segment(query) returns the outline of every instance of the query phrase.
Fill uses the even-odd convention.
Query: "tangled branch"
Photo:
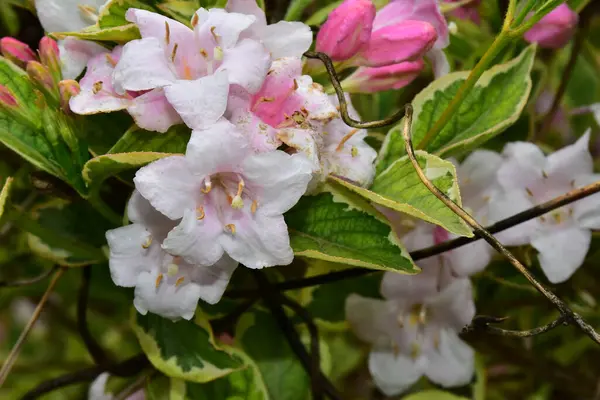
[[[433,194],[474,230],[477,235],[481,237],[496,250],[500,253],[550,302],[557,308],[565,322],[577,326],[593,340],[600,345],[600,335],[580,316],[569,308],[567,304],[560,299],[533,276],[523,264],[490,233],[482,226],[469,214],[463,209],[449,198],[432,183],[426,176],[419,164],[415,156],[411,138],[412,107],[408,104],[406,108],[405,125],[403,130],[403,134],[405,145],[405,149],[410,160],[421,181],[429,190]]]
[[[492,324],[499,323],[504,321],[508,318],[501,317],[479,316],[475,316],[471,324],[462,329],[463,334],[475,332],[481,332],[503,336],[522,337],[529,337],[544,333],[562,324],[568,324],[563,316],[558,317],[549,323],[539,327],[527,330],[509,330],[496,327],[491,325]]]

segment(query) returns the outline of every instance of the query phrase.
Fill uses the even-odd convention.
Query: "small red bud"
[[[80,86],[78,82],[74,80],[64,80],[59,82],[58,87],[59,87],[60,99],[61,106],[66,114],[67,113],[70,112],[70,107],[69,102],[72,97],[77,95],[81,92]]]
[[[54,78],[55,82],[59,82],[61,78],[61,72],[59,48],[55,40],[54,40],[46,36],[41,39],[39,46],[39,52],[41,63],[46,66]]]
[[[13,108],[18,107],[18,102],[11,90],[5,86],[0,84],[0,102],[3,106]]]
[[[26,44],[18,40],[11,37],[3,37],[0,41],[0,51],[2,55],[21,67],[25,66],[26,63],[37,59],[35,52]]]

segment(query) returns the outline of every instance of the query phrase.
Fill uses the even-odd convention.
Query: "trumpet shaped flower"
[[[411,276],[387,272],[382,281],[381,292],[384,299],[372,299],[353,294],[348,297],[346,303],[346,315],[352,329],[360,339],[372,345],[368,361],[369,370],[377,386],[388,396],[394,396],[404,391],[424,375],[434,382],[444,387],[460,386],[468,383],[472,378],[474,367],[474,351],[457,336],[463,327],[471,322],[475,312],[472,296],[471,284],[468,278],[454,279],[446,272],[436,268],[424,268],[420,275]]]
[[[237,262],[225,255],[217,260],[213,265],[206,266],[190,263],[165,251],[163,243],[169,231],[175,227],[177,222],[169,219],[152,207],[136,190],[128,203],[128,217],[133,223],[129,225],[108,231],[106,235],[110,250],[109,267],[114,284],[125,287],[135,287],[134,307],[142,314],[150,312],[172,319],[184,318],[189,320],[193,317],[199,298],[213,305],[219,301],[233,272],[237,266]]]
[[[250,147],[247,140],[229,121],[222,119],[205,131],[194,131],[184,156],[175,156],[161,159],[139,170],[134,180],[137,189],[155,208],[172,220],[182,220],[167,236],[162,246],[168,253],[180,257],[190,264],[212,265],[223,257],[225,253],[235,260],[250,268],[257,268],[289,264],[293,258],[286,225],[282,214],[291,208],[305,192],[312,173],[311,165],[302,154],[290,155],[281,151],[255,153]]]
[[[590,133],[588,132],[575,143],[546,156],[539,147],[531,143],[517,142],[507,144],[503,151],[504,158],[497,174],[503,194],[490,203],[490,211],[496,220],[510,216],[581,186],[600,180],[600,175],[593,173],[593,161],[588,149]],[[565,206],[503,232],[497,235],[503,242],[510,245],[530,244],[539,251],[538,257],[541,267],[550,281],[556,283],[566,281],[582,264],[591,242],[591,229],[600,229],[600,195],[595,195]]]

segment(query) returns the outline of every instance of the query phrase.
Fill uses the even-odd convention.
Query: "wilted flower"
[[[578,20],[578,14],[571,10],[567,4],[563,3],[546,15],[524,34],[524,39],[528,42],[533,43],[537,43],[542,47],[555,49],[563,47],[569,42],[574,33]]]
[[[600,176],[593,173],[593,161],[588,149],[590,133],[588,132],[575,143],[546,156],[539,147],[531,143],[517,142],[506,144],[503,153],[504,159],[497,173],[498,181],[504,193],[490,202],[490,212],[496,220],[504,218],[556,197],[578,187],[600,180]],[[600,229],[600,195],[594,195],[555,210],[535,219],[499,233],[498,238],[508,245],[530,244],[539,251],[538,259],[543,270],[550,281],[556,283],[566,281],[583,262],[591,241],[591,229]]]
[[[404,391],[424,375],[441,386],[448,387],[465,385],[471,380],[474,369],[474,352],[469,346],[460,340],[457,333],[465,326],[470,323],[475,313],[470,282],[468,278],[456,279],[450,277],[447,270],[424,267],[420,275],[412,276],[389,272],[384,275],[381,290],[384,300],[366,298],[353,294],[348,297],[346,303],[346,315],[352,329],[359,338],[372,344],[368,362],[369,370],[377,386],[388,396],[394,396]]]

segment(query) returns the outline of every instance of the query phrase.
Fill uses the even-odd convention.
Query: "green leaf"
[[[419,271],[389,226],[363,211],[347,205],[345,200],[328,193],[324,193],[314,196],[304,196],[285,216],[290,234],[291,245],[296,255],[351,265],[376,269],[389,270],[412,274]]]
[[[111,28],[129,24],[131,23],[125,19],[125,14],[129,8],[134,8],[141,9],[158,13],[161,11],[156,5],[161,2],[157,0],[109,0],[103,7],[98,17],[97,28]]]
[[[431,153],[445,157],[473,149],[503,131],[517,120],[527,101],[532,85],[530,74],[535,54],[535,46],[529,46],[516,58],[504,64],[496,65],[483,74],[455,113],[437,136],[430,143],[426,150]],[[415,97],[412,103],[414,110],[412,128],[413,143],[417,146],[426,134],[436,122],[456,95],[459,88],[468,77],[469,71],[450,73],[433,82]],[[378,159],[377,172],[380,173],[405,154],[402,133],[403,121],[388,133]]]
[[[119,173],[129,169],[138,168],[158,159],[170,156],[173,154],[165,153],[143,152],[134,152],[130,153],[107,154],[96,157],[88,161],[85,165],[83,171],[83,177],[92,191],[98,189],[104,180]]]
[[[81,31],[73,32],[55,32],[50,35],[57,39],[62,39],[69,36],[84,40],[88,40],[104,42],[117,42],[122,43],[141,38],[138,27],[134,24],[129,23],[126,25],[116,26],[108,28],[101,28],[94,26],[85,29]]]
[[[133,328],[142,348],[155,368],[159,370],[168,376],[198,383],[205,383],[229,374],[245,366],[242,358],[229,350],[217,347],[212,336],[212,331],[208,323],[201,316],[197,316],[195,321],[180,320],[175,322],[150,313],[144,316],[135,312]]]
[[[201,2],[197,0],[177,0],[171,1],[158,5],[158,8],[162,10],[167,16],[176,20],[188,26],[191,26],[191,20],[196,11],[202,6]]]
[[[372,202],[400,212],[405,213],[443,227],[449,231],[462,236],[472,237],[471,229],[424,185],[420,180],[408,156],[403,156],[392,164],[375,178],[370,190],[352,184],[341,179],[330,178],[340,184],[354,191]],[[453,164],[440,158],[422,151],[417,151],[416,156],[419,164],[433,184],[457,204],[462,205],[456,175],[456,170]]]
[[[427,390],[423,391],[406,396],[402,397],[402,400],[468,400],[468,398],[451,394],[453,393],[437,390]]]
[[[11,188],[11,186],[13,182],[13,178],[11,177],[7,177],[3,184],[3,186],[0,192],[0,220],[4,214],[4,210],[8,200]]]
[[[271,315],[262,311],[255,311],[243,315],[238,322],[235,334],[236,344],[244,350],[248,356],[252,358],[258,369],[266,386],[270,400],[306,400],[309,395],[310,381],[299,360],[290,347]]]
[[[181,154],[185,153],[187,144],[191,135],[191,131],[186,125],[174,125],[167,132],[163,133],[152,132],[141,129],[135,126],[128,130],[108,152],[110,154],[120,153],[141,152],[179,153]]]

